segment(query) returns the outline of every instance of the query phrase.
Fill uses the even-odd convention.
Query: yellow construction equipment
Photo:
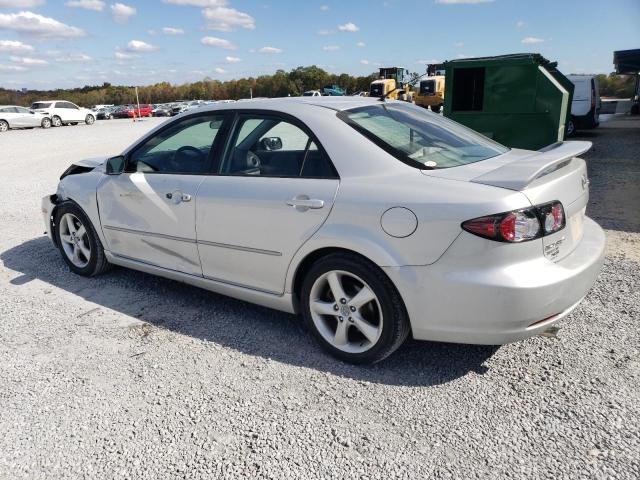
[[[439,113],[441,110],[444,103],[445,83],[445,79],[444,75],[436,75],[426,77],[419,82],[418,90],[414,96],[415,104],[426,108],[430,108],[435,113]]]
[[[371,83],[370,88],[370,97],[375,97],[412,102],[414,93],[411,89],[410,84],[405,79],[409,71],[402,67],[384,67],[379,69],[379,78]]]

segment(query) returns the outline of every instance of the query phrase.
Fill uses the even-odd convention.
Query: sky
[[[12,0],[0,0],[0,87],[41,89],[79,87],[107,82],[117,85],[145,85],[166,81],[176,84],[210,78],[224,80],[266,74],[315,64],[330,72],[369,75],[382,66],[402,66],[423,74],[426,64],[459,58],[534,51],[558,63],[564,73],[608,73],[612,71],[613,50],[640,48],[640,0],[233,0]]]

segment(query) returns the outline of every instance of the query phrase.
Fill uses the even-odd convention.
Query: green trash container
[[[503,56],[463,59],[445,62],[445,90],[444,115],[481,133],[509,147],[536,150],[565,138],[565,126],[569,118],[573,93],[573,84],[556,68],[557,63],[548,61],[539,54],[513,54]]]

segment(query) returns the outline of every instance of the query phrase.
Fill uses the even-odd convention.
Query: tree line
[[[338,85],[351,93],[363,90],[368,91],[371,81],[377,78],[376,74],[365,76],[352,76],[348,74],[331,74],[316,66],[296,68],[288,72],[280,69],[273,74],[226,81],[222,81],[206,78],[201,81],[176,85],[166,82],[157,83],[152,85],[138,87],[139,103],[164,103],[180,100],[191,100],[195,99],[210,100],[239,99],[252,97],[275,97],[298,96],[308,90],[313,90],[329,85]],[[81,88],[49,90],[45,91],[31,90],[24,92],[0,88],[0,104],[8,104],[29,105],[35,101],[51,99],[64,99],[82,106],[90,106],[100,104],[113,104],[117,105],[136,103],[134,86],[114,86],[107,82],[100,86],[86,86]]]
[[[364,90],[368,92],[370,83],[378,77],[376,73],[366,76],[354,76],[347,74],[331,74],[316,66],[294,68],[290,71],[278,70],[272,75],[244,78],[236,80],[222,81],[206,78],[201,81],[176,85],[167,82],[163,82],[138,88],[140,103],[165,103],[177,100],[191,100],[195,99],[212,100],[236,99],[254,97],[271,97],[300,96],[304,91],[317,89],[329,85],[337,85],[351,93]],[[29,105],[37,100],[64,99],[82,106],[90,106],[100,104],[113,104],[117,105],[136,103],[134,86],[114,86],[107,82],[100,86],[88,86],[72,89],[62,89],[41,91],[37,90],[19,91],[0,88],[0,105],[7,104]],[[608,75],[597,75],[601,96],[620,98],[630,98],[633,94],[635,78],[631,76],[612,74]]]

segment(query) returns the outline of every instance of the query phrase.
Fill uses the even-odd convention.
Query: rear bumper
[[[503,344],[523,339],[539,333],[571,312],[592,287],[599,273],[604,258],[605,238],[603,230],[591,219],[585,217],[583,238],[573,252],[557,263],[551,262],[542,256],[517,263],[517,259],[505,258],[504,250],[488,248],[481,254],[470,258],[468,252],[470,243],[478,240],[463,232],[445,254],[433,265],[422,267],[386,267],[385,271],[396,285],[405,302],[410,318],[414,339],[476,344]]]

